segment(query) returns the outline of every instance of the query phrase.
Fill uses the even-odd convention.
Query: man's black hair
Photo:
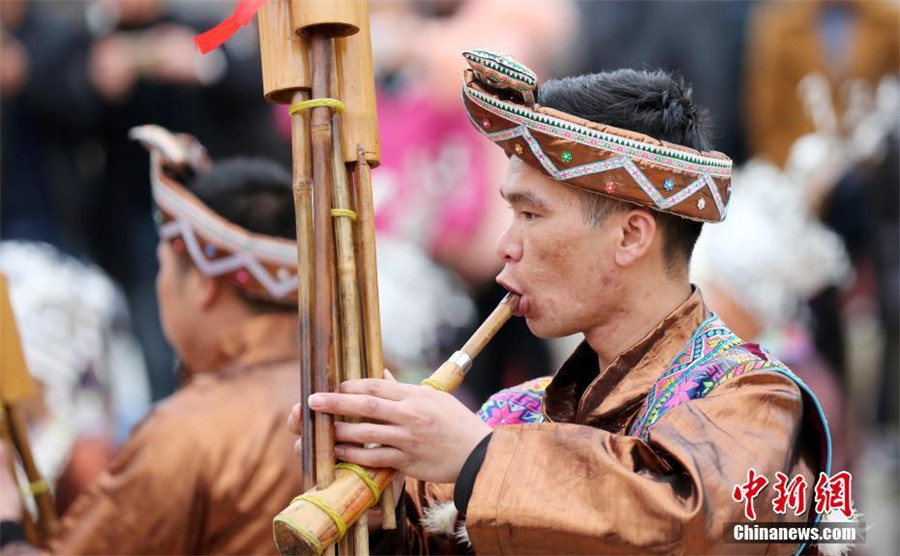
[[[281,165],[265,159],[236,157],[216,162],[211,169],[187,184],[188,189],[210,209],[230,222],[250,232],[294,240],[296,236],[295,220],[291,176]],[[249,306],[259,312],[281,309],[283,306],[249,297],[241,292],[241,296]]]
[[[538,103],[587,120],[645,134],[655,138],[700,150],[710,150],[711,146],[707,130],[705,113],[692,102],[692,89],[680,77],[661,70],[648,71],[620,70],[547,81],[538,90]],[[663,234],[665,259],[669,268],[674,268],[678,262],[688,262],[703,224],[670,214],[652,211]],[[610,214],[628,206],[600,195],[585,193],[583,197],[586,217],[589,223],[597,224]]]
[[[212,210],[227,220],[251,232],[294,240],[296,235],[294,208],[290,173],[280,165],[270,160],[258,158],[243,158],[237,157],[216,162],[211,169],[188,184],[190,191]]]

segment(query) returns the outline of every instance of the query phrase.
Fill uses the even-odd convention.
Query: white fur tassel
[[[853,545],[846,543],[818,543],[816,547],[820,555],[825,556],[847,556],[851,551]],[[824,515],[820,523],[825,525],[839,523],[855,523],[861,521],[863,514],[858,513],[855,507],[851,506],[852,514],[850,518],[845,517],[843,513],[839,511],[833,511]]]
[[[459,514],[457,509],[452,501],[448,502],[432,505],[425,509],[425,514],[421,521],[422,525],[427,532],[434,534],[442,535],[453,539],[461,543],[470,544],[468,533],[464,523],[456,527]]]

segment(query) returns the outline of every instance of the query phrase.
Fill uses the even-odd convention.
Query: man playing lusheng
[[[290,175],[276,164],[259,160],[235,159],[211,165],[200,145],[191,139],[177,138],[159,127],[145,126],[132,133],[153,152],[153,193],[159,230],[157,291],[164,330],[181,361],[187,382],[174,395],[158,404],[136,430],[106,472],[78,498],[62,518],[60,530],[48,544],[53,553],[126,554],[273,554],[271,519],[301,488],[300,472],[293,453],[293,439],[282,424],[299,390],[296,293],[296,243]],[[4,520],[4,544],[23,537]],[[10,502],[17,494],[4,490],[3,499]],[[3,520],[11,517],[4,502]],[[14,552],[19,542],[3,547]]]
[[[547,82],[537,91],[535,74],[508,58],[476,50],[465,54],[470,64],[462,96],[474,126],[510,154],[509,169],[499,191],[512,208],[514,218],[496,246],[505,266],[497,281],[522,296],[518,311],[535,335],[554,338],[583,332],[585,339],[554,377],[495,395],[482,410],[483,421],[448,394],[429,388],[378,380],[348,381],[334,394],[315,393],[308,401],[316,411],[373,419],[371,423],[336,423],[336,455],[344,460],[370,466],[395,468],[407,474],[408,515],[420,517],[428,505],[454,498],[476,553],[498,554],[767,551],[794,552],[798,545],[722,545],[724,524],[744,520],[744,503],[733,499],[735,486],[747,483],[748,469],[773,482],[777,472],[806,479],[806,514],[775,514],[771,485],[754,500],[758,522],[807,521],[817,475],[828,468],[827,428],[812,395],[776,360],[755,345],[744,343],[707,309],[698,290],[689,283],[688,262],[702,223],[723,220],[730,191],[730,160],[712,152],[697,109],[683,83],[662,72],[617,71]],[[382,446],[366,450],[355,443],[376,443]],[[296,433],[296,406],[289,423]]]

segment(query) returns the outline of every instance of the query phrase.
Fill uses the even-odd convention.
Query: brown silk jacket
[[[742,504],[731,500],[734,486],[746,482],[749,467],[770,481],[754,502],[758,522],[806,521],[809,512],[800,517],[775,515],[773,508],[775,474],[778,470],[792,477],[801,473],[807,481],[807,506],[813,499],[812,489],[820,466],[819,434],[803,424],[804,404],[799,387],[790,379],[775,372],[760,370],[730,378],[701,399],[689,400],[656,420],[646,440],[627,435],[646,396],[662,373],[710,314],[697,291],[652,331],[599,373],[597,356],[585,342],[574,353],[547,386],[543,399],[544,423],[496,427],[468,503],[465,527],[477,554],[726,553],[792,553],[800,547],[795,544],[723,544],[723,528],[726,522],[745,521]],[[407,480],[407,504],[413,541],[408,546],[443,550],[446,544],[412,522],[453,495],[448,488]]]
[[[272,519],[301,490],[299,466],[292,447],[296,438],[286,430],[285,419],[299,395],[296,318],[291,315],[267,315],[252,319],[222,334],[216,359],[221,363],[214,372],[199,374],[171,397],[159,403],[138,427],[106,472],[77,500],[63,518],[61,529],[50,545],[54,553],[93,554],[277,554],[272,537]]]

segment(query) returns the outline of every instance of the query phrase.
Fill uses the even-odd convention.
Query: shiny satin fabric
[[[108,470],[78,498],[62,520],[61,530],[51,543],[53,553],[92,554],[277,554],[271,531],[271,520],[301,489],[299,462],[292,449],[296,438],[287,431],[284,421],[299,393],[296,316],[286,314],[255,317],[221,335],[217,352],[209,355],[213,370],[196,375],[171,397],[157,404],[131,437]]]
[[[478,554],[793,553],[798,544],[724,544],[724,524],[743,520],[743,505],[730,498],[735,485],[745,483],[749,467],[773,482],[778,470],[792,477],[801,473],[808,483],[806,501],[812,501],[813,470],[819,468],[818,434],[803,427],[803,400],[797,384],[782,375],[767,371],[748,373],[725,382],[703,398],[684,403],[657,420],[647,441],[626,435],[646,395],[667,366],[709,314],[698,290],[644,338],[600,372],[598,357],[587,344],[580,345],[547,387],[543,400],[545,423],[496,427],[469,502],[466,526],[474,549]],[[771,505],[775,492],[770,484],[756,499],[757,522],[805,521],[808,516],[776,515]]]

